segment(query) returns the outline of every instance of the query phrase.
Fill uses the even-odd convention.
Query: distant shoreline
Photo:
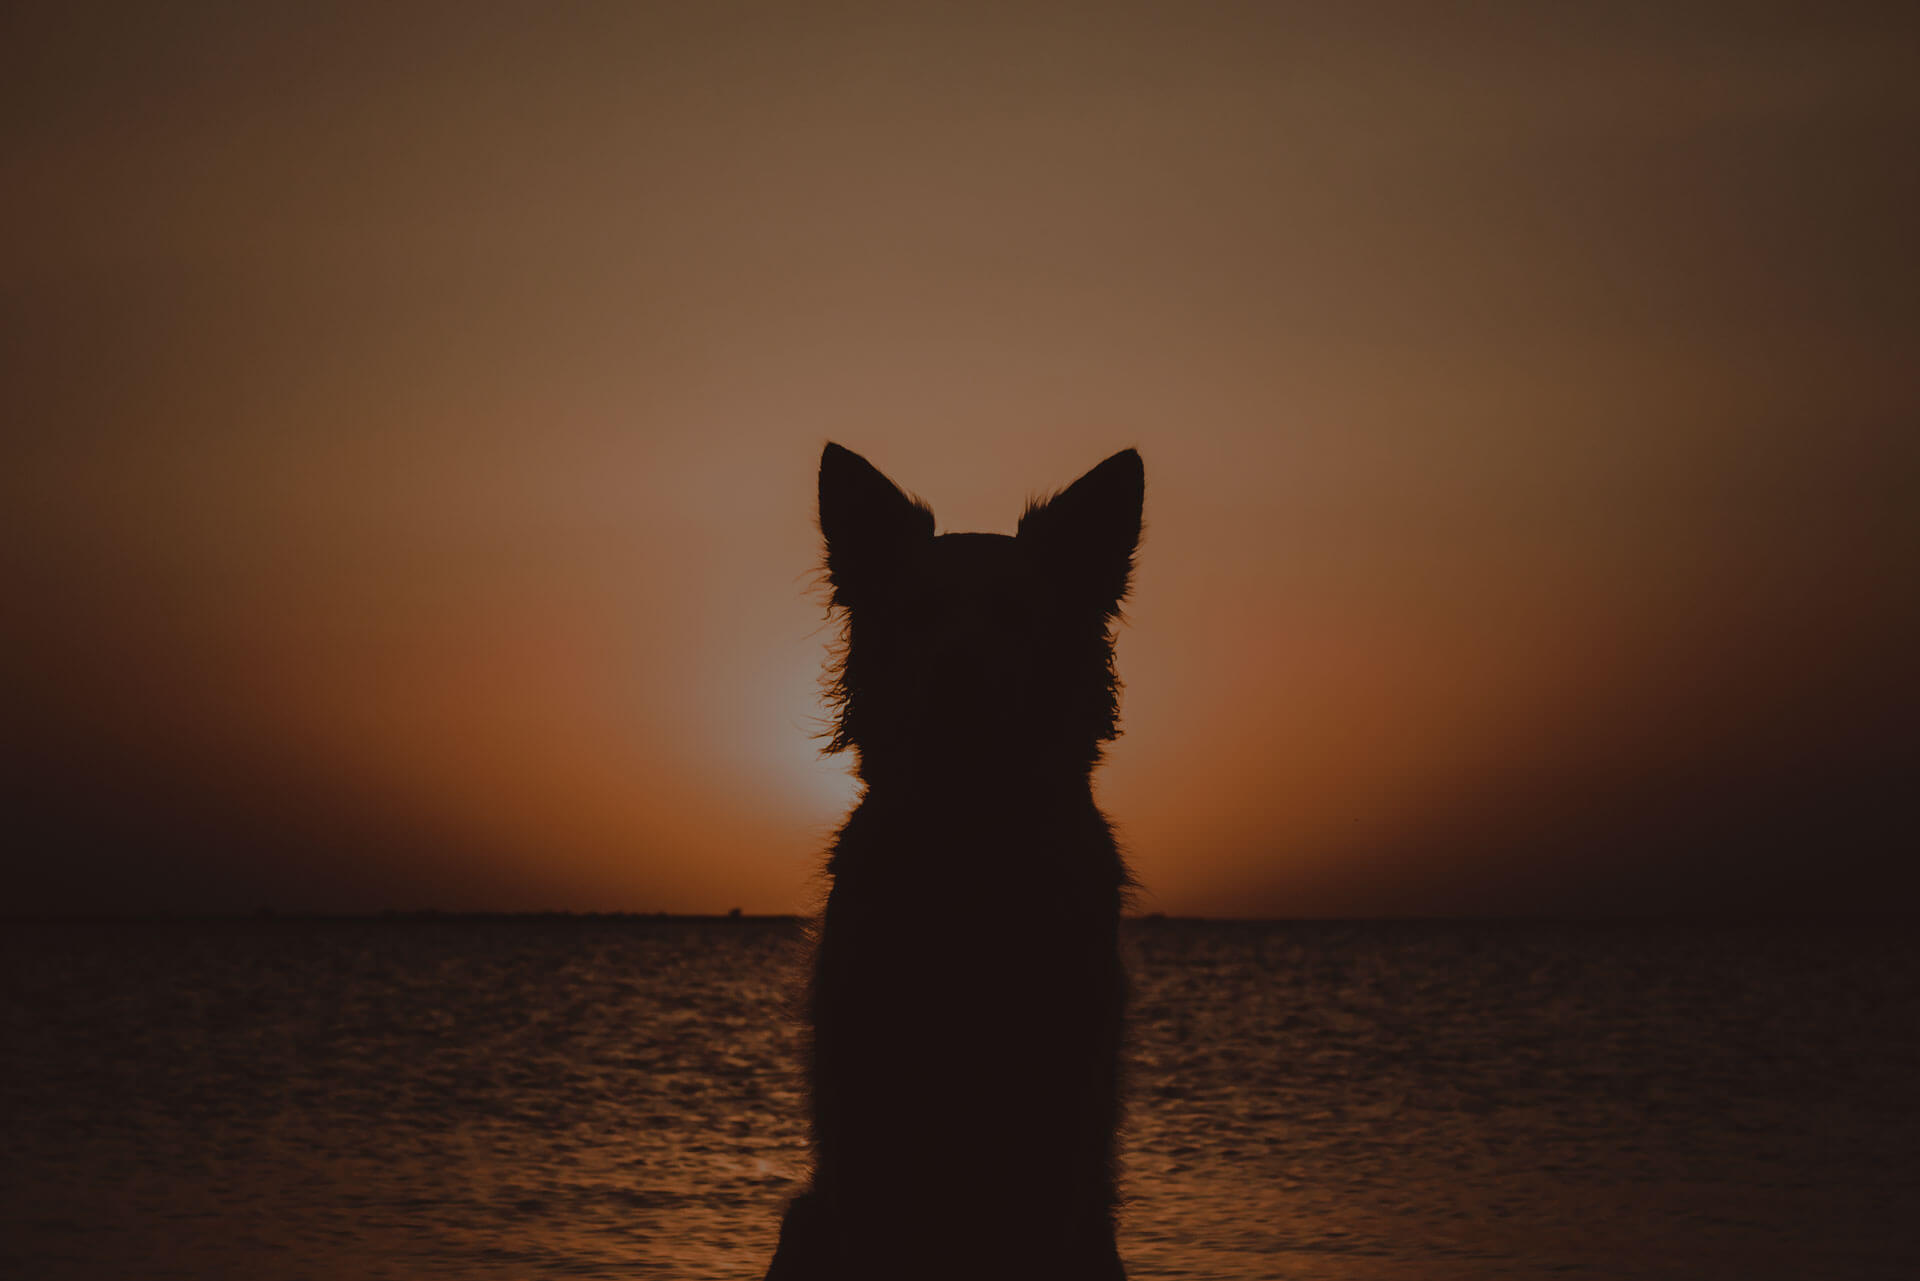
[[[284,911],[264,908],[251,911],[57,912],[0,912],[0,926],[51,925],[107,925],[442,924],[708,924],[725,926],[806,925],[813,916],[793,913],[684,913],[625,911],[457,911],[433,909],[384,910],[369,912]],[[1126,916],[1122,922],[1129,927],[1171,925],[1340,927],[1355,926],[1621,927],[1690,925],[1707,926],[1762,926],[1890,921],[1911,918],[1912,911],[1740,914],[1672,913],[1510,916],[1389,915],[1375,916],[1229,917],[1171,915],[1157,912]]]

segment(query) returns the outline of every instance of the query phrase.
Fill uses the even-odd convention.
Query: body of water
[[[41,1278],[759,1277],[772,1253],[782,1204],[805,1172],[803,1097],[787,1010],[804,944],[795,922],[569,918],[8,924],[0,1007],[6,1157],[0,1175],[0,1275]],[[1385,923],[1240,924],[1146,920],[1127,934],[1137,992],[1122,1250],[1134,1278],[1907,1278],[1920,1274],[1920,1062],[1911,1033],[1920,1004],[1920,949],[1903,923],[1792,925]]]

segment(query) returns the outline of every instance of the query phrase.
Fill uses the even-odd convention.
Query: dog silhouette
[[[854,750],[864,793],[832,844],[806,1002],[813,1170],[810,1186],[789,1204],[767,1281],[986,1278],[1114,1281],[1125,1276],[1114,1239],[1125,978],[1116,936],[1130,877],[1090,785],[1104,743],[1118,734],[1112,624],[1126,595],[1141,527],[1144,467],[1132,449],[1113,455],[1054,498],[1029,505],[1015,535],[935,534],[934,515],[855,453],[829,443],[819,465],[819,509],[832,607],[846,623],[829,696],[836,713],[829,751]]]

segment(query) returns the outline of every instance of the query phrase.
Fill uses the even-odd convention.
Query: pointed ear
[[[1128,590],[1132,559],[1140,535],[1144,489],[1144,468],[1138,453],[1130,449],[1114,454],[1053,498],[1030,506],[1017,528],[1020,541],[1038,550],[1054,568],[1061,588],[1113,614]]]
[[[848,594],[884,576],[913,545],[932,539],[935,521],[929,508],[906,495],[860,455],[830,442],[824,449],[820,464],[818,497],[820,526],[827,545],[827,568],[836,603],[848,604]]]

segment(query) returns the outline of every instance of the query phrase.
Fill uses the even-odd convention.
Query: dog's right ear
[[[1143,464],[1135,449],[1115,453],[1051,499],[1031,504],[1017,527],[1021,543],[1034,547],[1053,570],[1060,590],[1114,617],[1128,590],[1133,556],[1141,533],[1144,480]]]
[[[935,525],[931,510],[906,494],[857,453],[828,442],[821,457],[818,496],[820,526],[827,545],[827,570],[836,603],[846,604],[865,587],[883,581],[909,551],[933,537]]]

